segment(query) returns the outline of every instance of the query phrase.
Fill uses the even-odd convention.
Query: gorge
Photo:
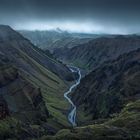
[[[12,139],[31,140],[29,139],[42,140],[89,140],[93,139],[97,140],[108,139],[114,140],[119,139],[140,139],[140,84],[140,35],[115,35],[99,36],[97,38],[87,35],[77,35],[84,40],[81,45],[79,43],[79,39],[71,34],[74,39],[74,43],[68,36],[66,41],[60,33],[58,33],[60,37],[58,48],[56,43],[51,53],[47,48],[43,49],[33,44],[33,40],[29,40],[28,36],[24,37],[19,33],[8,26],[0,25],[0,138],[3,140]],[[37,41],[41,44],[42,39]],[[60,47],[61,42],[64,47]],[[45,33],[40,31],[40,34]],[[67,47],[66,42],[69,42]]]

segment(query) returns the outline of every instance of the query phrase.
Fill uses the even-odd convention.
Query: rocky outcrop
[[[0,120],[6,118],[8,115],[9,117],[9,111],[8,106],[2,95],[0,95]]]
[[[78,108],[82,107],[84,111],[85,111],[87,115],[92,115],[92,119],[95,119],[109,117],[111,114],[119,112],[123,106],[123,105],[129,101],[135,100],[139,98],[140,96],[140,49],[137,50],[120,56],[119,58],[113,61],[109,61],[103,64],[82,79],[80,84],[72,94],[72,99],[77,106]]]
[[[44,121],[48,118],[49,114],[47,110],[46,106],[43,100],[40,89],[29,82],[21,75],[19,70],[13,66],[9,60],[4,57],[5,56],[1,54],[0,57],[0,119],[3,119],[7,117],[7,116],[14,117],[24,122],[36,122],[40,120],[44,120]]]

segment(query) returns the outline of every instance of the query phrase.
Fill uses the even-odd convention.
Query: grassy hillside
[[[44,97],[44,101],[45,101],[49,112],[52,117],[49,121],[50,121],[50,126],[53,118],[53,121],[63,126],[67,126],[69,125],[67,121],[66,115],[62,112],[67,112],[69,105],[65,99],[64,100],[63,94],[66,89],[67,89],[67,85],[57,76],[51,72],[49,71],[41,65],[35,61],[31,58],[26,55],[26,54],[22,52],[23,54],[24,60],[28,62],[36,71],[37,72],[33,73],[33,76],[27,74],[27,75],[24,76],[27,77],[28,80],[36,85],[41,89],[43,97]],[[55,126],[54,124],[53,127]]]
[[[120,114],[115,114],[115,117],[111,118],[107,121],[103,123],[99,124],[94,124],[86,126],[74,128],[75,129],[65,129],[61,130],[54,136],[45,136],[40,140],[101,140],[105,139],[110,140],[129,140],[140,139],[140,100],[135,100],[137,101],[130,102],[127,104],[121,112]]]

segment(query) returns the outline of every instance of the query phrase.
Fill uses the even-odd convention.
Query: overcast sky
[[[6,24],[11,26],[15,29],[23,29],[32,30],[36,29],[41,30],[51,29],[59,27],[59,28],[73,32],[78,32],[101,33],[117,33],[121,34],[134,33],[140,33],[140,0],[0,0],[0,24]]]

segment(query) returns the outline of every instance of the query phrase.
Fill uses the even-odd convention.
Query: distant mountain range
[[[102,35],[91,34],[69,33],[65,31],[55,30],[50,31],[52,30],[49,31],[19,31],[22,35],[32,41],[32,43],[33,43],[39,47],[44,50],[48,49],[48,51],[49,49],[52,53],[55,48],[61,48],[66,47],[71,48],[78,45],[85,43],[94,38],[96,38],[102,36]]]

